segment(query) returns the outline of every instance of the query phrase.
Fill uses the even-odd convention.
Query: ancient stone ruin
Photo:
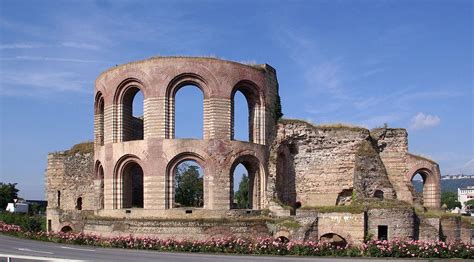
[[[268,65],[248,65],[211,58],[177,57],[158,57],[114,67],[101,74],[95,82],[94,125],[94,142],[79,144],[67,151],[49,154],[46,175],[47,214],[48,230],[93,232],[104,235],[128,235],[203,239],[215,236],[239,236],[246,237],[269,236],[291,239],[359,243],[369,238],[390,239],[460,239],[466,234],[459,220],[424,216],[425,211],[440,208],[440,171],[436,162],[408,153],[407,130],[383,127],[371,130],[359,127],[339,125],[316,125],[299,120],[281,119],[279,89],[275,69]],[[203,139],[175,139],[175,95],[184,85],[194,85],[203,92]],[[176,169],[184,161],[195,161],[202,169],[203,196],[198,207],[183,207],[176,203]],[[234,140],[234,95],[238,90],[246,97],[249,110],[248,122],[249,141]],[[235,208],[233,172],[240,163],[248,172],[248,207],[243,209]],[[138,91],[144,96],[144,117],[134,117],[133,100]],[[416,174],[422,175],[424,185],[422,197],[417,197],[411,181]]]

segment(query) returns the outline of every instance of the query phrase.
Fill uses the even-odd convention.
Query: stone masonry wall
[[[277,136],[272,146],[271,151],[269,169],[270,176],[268,180],[269,199],[277,199],[284,204],[291,205],[291,201],[299,201],[304,206],[329,206],[338,204],[338,197],[343,196],[350,199],[355,185],[363,197],[371,197],[376,190],[383,190],[388,198],[394,198],[393,190],[386,174],[385,169],[376,152],[371,146],[369,131],[363,128],[340,126],[316,126],[306,122],[297,120],[281,120],[278,125]]]
[[[414,212],[412,208],[404,207],[399,207],[395,208],[373,209],[367,211],[368,230],[368,234],[374,239],[378,239],[378,226],[388,226],[388,240],[409,240],[413,239],[414,235]]]
[[[412,194],[409,187],[411,185],[406,181],[405,176],[408,170],[407,165],[408,143],[408,132],[404,129],[382,128],[370,130],[371,136],[376,142],[381,160],[383,161],[386,170],[391,183],[396,192],[398,200],[399,199],[412,204]]]
[[[376,197],[381,198],[394,199],[396,196],[382,161],[376,150],[373,146],[371,141],[363,141],[359,147],[356,154],[355,164],[354,185],[354,189],[358,197],[367,198],[371,198]]]
[[[48,203],[48,208],[59,208],[63,210],[72,210],[76,209],[78,197],[82,197],[82,210],[96,210],[98,201],[96,190],[94,185],[93,166],[93,152],[71,154],[67,152],[52,153],[48,155],[48,162],[46,172],[46,195]],[[58,195],[60,199],[58,207]]]
[[[358,213],[358,214],[339,212],[341,213],[318,213],[318,237],[320,238],[326,234],[336,234],[344,238],[348,243],[355,244],[359,244],[363,242],[364,238],[364,224],[365,222],[364,213]]]

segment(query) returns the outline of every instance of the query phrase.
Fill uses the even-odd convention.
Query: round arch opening
[[[204,207],[204,172],[201,166],[198,162],[194,160],[186,159],[177,164],[173,171],[174,196],[173,207],[176,208],[184,207],[187,208],[191,207],[196,208],[200,208]]]
[[[138,163],[134,162],[129,162],[124,166],[121,177],[122,177],[122,208],[144,208],[144,199],[143,176],[143,171],[141,167]]]
[[[72,227],[70,226],[63,226],[60,231],[60,232],[65,233],[69,233],[73,231]]]
[[[260,134],[261,124],[260,118],[265,117],[260,113],[261,99],[258,87],[253,83],[246,81],[240,81],[234,88],[231,94],[231,140],[235,140],[246,141],[254,143],[262,143],[263,136]],[[240,113],[244,111],[244,115]]]
[[[259,161],[255,156],[245,155],[237,158],[232,166],[230,174],[230,209],[238,208],[259,209],[261,200],[263,182],[261,176],[261,172],[262,172]],[[247,172],[242,174],[238,187],[237,184],[238,172],[242,172],[244,170]],[[238,190],[238,194],[233,192],[236,188]],[[241,203],[239,204],[239,199]]]
[[[204,94],[201,88],[197,84],[189,83],[180,85],[175,91],[173,99],[174,103],[174,107],[172,108],[174,117],[174,138],[183,139],[203,139],[204,132]]]
[[[336,247],[344,247],[348,244],[347,243],[346,239],[339,235],[335,233],[326,233],[320,237],[320,241],[326,243],[328,243]]]

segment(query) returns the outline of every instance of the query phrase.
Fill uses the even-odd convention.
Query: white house
[[[28,213],[28,210],[29,206],[27,203],[23,202],[18,202],[20,203],[8,203],[7,208],[6,206],[6,211],[13,213]]]
[[[474,209],[470,209],[470,207],[465,205],[465,202],[470,200],[473,199],[474,199],[474,186],[469,186],[465,188],[458,188],[458,200],[461,204],[462,206],[461,213],[471,213]]]

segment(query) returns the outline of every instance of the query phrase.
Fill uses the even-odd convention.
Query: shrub
[[[208,240],[191,240],[159,239],[148,237],[135,237],[131,236],[103,237],[98,235],[81,233],[47,232],[42,231],[36,232],[27,232],[19,226],[0,221],[0,233],[8,234],[31,239],[62,243],[86,245],[101,247],[128,248],[175,252],[195,252],[218,253],[246,254],[282,255],[315,256],[386,257],[419,258],[457,258],[474,259],[474,246],[460,242],[447,243],[439,241],[432,242],[414,241],[370,241],[359,246],[335,246],[329,243],[308,241],[307,242],[295,241],[284,242],[269,237],[253,239],[227,237],[219,238],[212,238]]]
[[[11,224],[20,226],[23,230],[27,231],[36,232],[43,230],[45,230],[45,218],[42,216],[29,216],[28,214],[16,213],[12,213],[4,211],[5,212],[0,212],[0,220],[3,221],[8,224]]]

